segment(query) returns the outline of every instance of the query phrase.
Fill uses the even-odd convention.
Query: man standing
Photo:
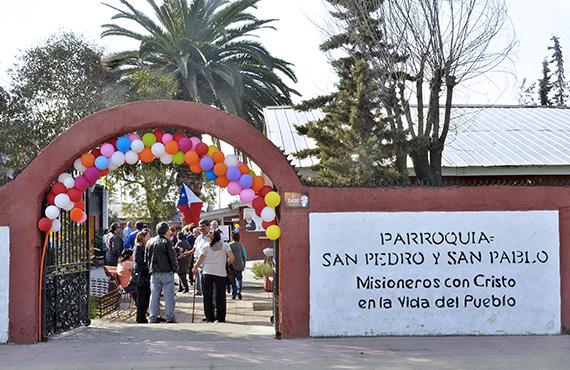
[[[123,241],[126,241],[127,239],[134,230],[134,224],[132,221],[128,221],[124,230],[123,233],[122,237]]]
[[[150,307],[150,323],[159,323],[159,303],[161,292],[164,294],[165,300],[166,319],[168,323],[176,323],[174,312],[175,304],[174,281],[174,272],[178,272],[178,267],[173,246],[171,240],[172,235],[169,226],[166,222],[160,222],[156,228],[157,236],[148,241],[148,245],[145,252],[145,259],[148,266],[151,277],[150,282],[151,286]]]
[[[137,234],[145,228],[145,225],[143,221],[136,221],[135,226],[136,230],[130,233],[130,234],[124,244],[124,249],[132,249],[134,246]]]
[[[196,262],[204,250],[205,247],[209,246],[209,241],[208,234],[210,231],[209,224],[207,220],[200,220],[199,227],[200,235],[197,236],[194,245],[194,258]],[[196,275],[196,285],[197,295],[202,295],[202,277],[203,279],[202,271],[198,271]]]

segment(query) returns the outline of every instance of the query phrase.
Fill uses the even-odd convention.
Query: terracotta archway
[[[74,160],[83,153],[118,134],[154,128],[170,128],[189,129],[211,135],[231,144],[245,153],[271,178],[278,191],[302,192],[304,188],[296,173],[280,150],[244,120],[205,105],[178,101],[144,101],[118,106],[90,115],[75,124],[46,147],[13,182],[0,189],[0,225],[10,225],[10,258],[9,341],[17,343],[35,342],[37,338],[38,288],[40,233],[35,226],[47,189],[60,173],[70,168]],[[299,239],[299,230],[308,233],[308,210],[282,209],[280,222],[284,232],[281,237],[281,256],[280,282],[285,288],[280,291],[280,300],[288,318],[280,314],[281,329],[284,337],[306,336],[308,332],[307,302],[309,297],[298,297],[298,283],[307,284],[295,271],[295,257],[290,251],[308,248],[308,235]],[[295,234],[287,233],[288,224]],[[288,279],[294,280],[292,284],[288,284]],[[296,297],[288,300],[289,295]],[[308,291],[305,286],[301,291]]]

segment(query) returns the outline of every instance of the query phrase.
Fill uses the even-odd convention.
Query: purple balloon
[[[88,181],[84,176],[81,175],[76,178],[75,179],[75,186],[78,190],[82,191],[86,190],[89,186],[89,182]]]
[[[238,167],[229,167],[227,170],[226,174],[226,178],[231,181],[237,181],[240,179],[241,173],[241,172]]]
[[[193,145],[192,141],[186,137],[180,139],[178,143],[180,151],[185,152],[189,151],[192,149]]]
[[[200,165],[201,167],[204,171],[208,171],[212,169],[214,165],[214,161],[209,157],[204,157],[200,160]]]
[[[239,195],[242,190],[238,182],[236,181],[231,181],[227,186],[227,190],[229,194],[234,195]]]
[[[239,179],[239,183],[242,188],[245,189],[250,189],[253,184],[253,179],[251,175],[247,174],[243,174]]]
[[[84,175],[85,175],[85,177],[89,183],[89,185],[92,185],[96,183],[100,176],[100,172],[97,168],[93,167],[92,167],[88,169],[87,169]]]

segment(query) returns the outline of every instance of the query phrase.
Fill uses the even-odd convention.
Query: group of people
[[[245,248],[241,242],[239,233],[233,233],[231,244],[223,242],[222,232],[217,221],[201,220],[198,225],[185,225],[179,233],[165,222],[159,223],[156,227],[156,236],[152,237],[151,232],[143,222],[137,222],[134,229],[130,222],[123,231],[119,223],[113,223],[103,239],[107,249],[105,265],[116,265],[120,283],[125,291],[136,293],[137,314],[136,323],[158,322],[177,323],[174,312],[175,304],[175,287],[174,274],[178,273],[179,293],[189,293],[191,285],[195,285],[196,295],[203,295],[204,321],[211,322],[225,322],[226,314],[226,291],[232,293],[232,299],[242,299],[242,283],[246,260]],[[159,301],[162,294],[164,296],[166,319],[159,315]],[[147,310],[151,313],[147,320]]]

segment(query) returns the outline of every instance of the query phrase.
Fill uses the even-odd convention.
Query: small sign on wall
[[[309,204],[309,198],[307,193],[288,192],[284,192],[284,203],[286,208],[308,208]]]
[[[559,218],[557,211],[530,211],[526,212],[447,212],[385,213],[381,212],[337,213],[310,213],[310,336],[336,336],[494,334],[556,334],[560,332]]]

